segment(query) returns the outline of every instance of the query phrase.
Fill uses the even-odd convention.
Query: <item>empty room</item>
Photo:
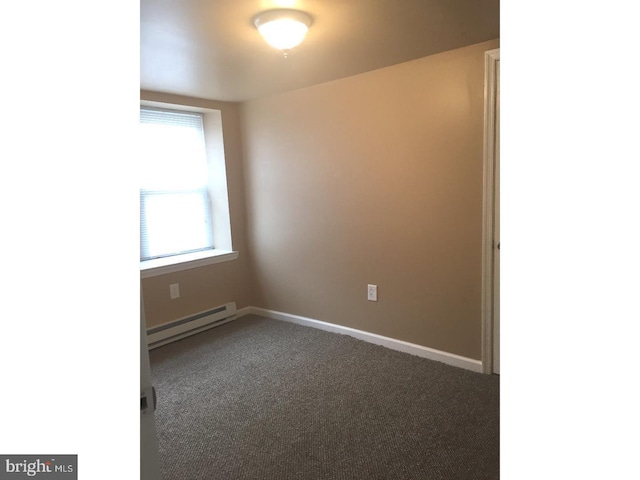
[[[141,425],[142,479],[498,479],[500,462],[499,221],[499,2],[463,0],[327,1],[142,0],[140,6],[140,122],[142,163],[140,181],[141,372]]]
[[[3,41],[2,234],[0,478],[54,477],[104,479],[559,479],[640,478],[638,372],[640,251],[637,118],[640,110],[637,17],[627,2],[608,5],[569,2],[501,3],[455,0],[144,0],[137,2],[3,2]]]

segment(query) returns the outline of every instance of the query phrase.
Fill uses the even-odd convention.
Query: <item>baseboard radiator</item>
[[[235,302],[230,302],[222,306],[162,325],[147,330],[147,341],[150,350],[166,344],[223,324],[235,319],[237,310]]]

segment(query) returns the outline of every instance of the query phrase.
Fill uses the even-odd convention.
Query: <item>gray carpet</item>
[[[499,479],[499,376],[479,374],[377,346],[346,336],[251,315],[151,351],[152,378],[158,393],[156,420],[159,439],[161,468],[164,480],[229,479]]]

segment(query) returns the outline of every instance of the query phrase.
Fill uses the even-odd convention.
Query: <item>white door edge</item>
[[[160,480],[159,449],[154,411],[155,407],[152,392],[153,387],[151,379],[149,354],[147,342],[146,327],[144,304],[142,296],[142,288],[140,288],[140,366],[141,400],[143,395],[145,395],[150,406],[143,412],[141,407],[140,426],[140,480]]]
[[[494,224],[494,163],[496,151],[496,132],[497,68],[500,57],[500,48],[485,52],[485,53],[484,132],[483,171],[483,221],[482,244],[482,294],[481,307],[482,329],[482,358],[483,373],[489,374],[493,373],[493,329],[494,285],[493,266],[494,244],[493,240]]]

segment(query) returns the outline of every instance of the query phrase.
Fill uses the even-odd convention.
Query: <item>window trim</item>
[[[213,249],[148,260],[139,262],[140,275],[142,279],[234,260],[238,258],[239,252],[234,249],[231,232],[231,224],[224,143],[224,132],[221,108],[205,108],[177,102],[161,102],[141,99],[140,106],[145,107],[167,109],[175,111],[196,112],[203,114],[205,144],[209,174],[209,192],[212,211],[213,227]]]
[[[235,251],[221,250],[212,249],[212,250],[201,251],[154,259],[140,262],[140,272],[141,278],[148,278],[166,274],[234,260],[238,258],[239,252]]]

